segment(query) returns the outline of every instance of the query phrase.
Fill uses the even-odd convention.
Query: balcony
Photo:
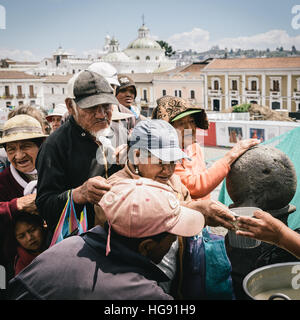
[[[213,89],[208,89],[208,95],[211,96],[221,96],[222,94],[222,89],[215,90]]]
[[[300,91],[295,91],[293,94],[293,98],[296,100],[300,100]]]
[[[281,92],[280,91],[276,91],[270,90],[270,97],[277,98],[279,98],[281,96]]]
[[[246,87],[245,91],[245,95],[250,98],[258,98],[260,95],[260,91],[258,90],[248,90]]]
[[[14,98],[14,95],[7,94],[9,95],[4,94],[1,98],[3,99],[10,100]]]
[[[239,95],[239,91],[237,90],[230,90],[230,95],[233,96],[238,96]]]
[[[28,97],[28,98],[32,99],[36,99],[37,97],[37,95],[33,93],[30,93]]]
[[[17,94],[16,97],[18,99],[24,99],[25,98],[25,94]]]

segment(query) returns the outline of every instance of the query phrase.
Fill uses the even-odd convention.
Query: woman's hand
[[[240,140],[230,151],[226,153],[224,157],[230,166],[237,158],[238,158],[249,149],[254,146],[258,145],[260,142],[260,140],[256,139],[247,139],[243,140]]]

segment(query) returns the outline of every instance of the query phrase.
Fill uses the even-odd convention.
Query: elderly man
[[[51,235],[57,224],[62,211],[66,203],[69,192],[71,189],[77,215],[86,205],[88,225],[90,229],[94,224],[94,214],[93,205],[99,202],[102,197],[110,187],[105,178],[118,170],[118,166],[106,161],[104,144],[100,145],[111,132],[110,127],[113,105],[118,103],[109,84],[103,76],[85,69],[71,78],[68,84],[68,97],[65,102],[71,116],[67,122],[51,134],[39,152],[36,165],[39,176],[36,203],[41,214],[47,222]]]

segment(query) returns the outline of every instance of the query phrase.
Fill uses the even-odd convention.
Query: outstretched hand
[[[258,145],[260,142],[260,140],[256,139],[247,139],[243,140],[240,140],[231,150],[226,153],[224,157],[227,161],[230,166],[237,158],[238,158],[243,154],[249,149],[254,146]]]

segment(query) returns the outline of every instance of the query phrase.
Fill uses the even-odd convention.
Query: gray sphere
[[[226,185],[228,193],[234,203],[234,206],[253,206],[261,208],[263,210],[275,210],[280,209],[288,205],[295,195],[297,184],[296,172],[293,164],[287,156],[281,151],[273,147],[260,145],[252,148],[247,151],[232,164],[231,169],[226,179]]]

